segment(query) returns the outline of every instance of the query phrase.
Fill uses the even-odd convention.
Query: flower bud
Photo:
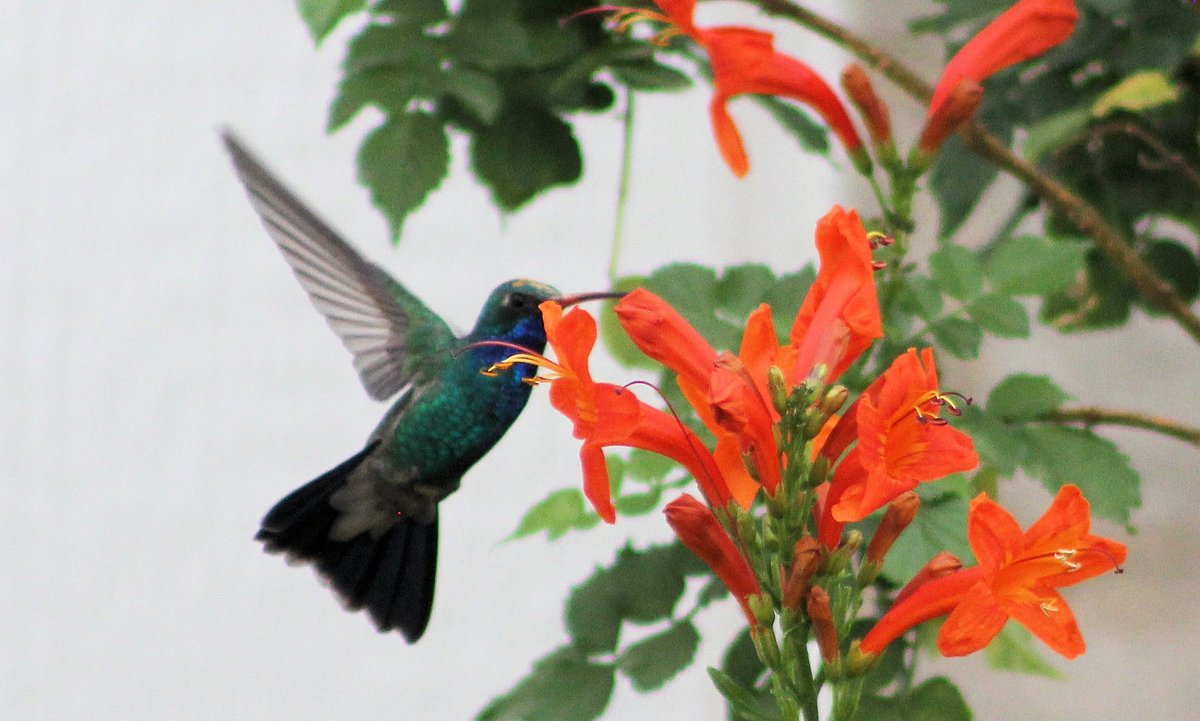
[[[842,75],[842,86],[863,118],[874,145],[878,148],[885,146],[892,146],[894,151],[889,113],[887,107],[876,93],[868,74],[862,64],[854,63],[845,68]]]
[[[912,578],[896,596],[894,603],[898,604],[917,590],[922,586],[932,581],[957,572],[962,569],[962,562],[958,557],[947,551],[942,551],[935,556]]]
[[[820,651],[823,660],[828,664],[835,664],[840,661],[841,655],[835,626],[833,621],[830,596],[826,590],[819,586],[814,586],[809,592],[806,607]]]
[[[860,584],[866,585],[874,581],[882,567],[885,556],[901,533],[910,525],[917,513],[921,504],[920,497],[913,491],[906,491],[892,501],[866,550],[864,564],[860,570],[859,579]]]
[[[769,394],[776,411],[782,415],[787,409],[789,396],[786,379],[783,371],[777,366],[771,366],[768,370],[768,375],[767,377]]]
[[[928,118],[911,161],[915,169],[920,172],[928,168],[933,158],[946,140],[970,120],[982,101],[983,89],[979,83],[969,78],[965,78],[956,85],[944,103]]]
[[[752,632],[751,637],[761,661],[770,669],[778,669],[781,664],[781,654],[772,626],[758,626]]]
[[[783,603],[785,608],[798,609],[807,592],[811,578],[821,566],[823,560],[822,545],[814,538],[810,536],[804,536],[796,543],[791,568],[785,576]]]
[[[860,641],[856,640],[851,642],[844,667],[846,677],[853,678],[864,675],[874,669],[880,659],[879,655],[862,651],[859,645]]]
[[[814,488],[825,482],[830,469],[830,460],[824,455],[820,455],[812,461],[808,477],[808,488]]]
[[[841,410],[849,396],[849,391],[845,386],[838,384],[832,386],[827,389],[819,405],[819,410],[827,419]]]
[[[775,619],[775,612],[773,603],[770,597],[766,594],[759,593],[749,596],[747,600],[750,608],[757,621],[759,626],[772,627]]]

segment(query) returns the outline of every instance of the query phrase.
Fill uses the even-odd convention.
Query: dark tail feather
[[[270,553],[285,553],[290,558],[314,564],[322,576],[329,580],[351,611],[366,608],[380,631],[400,630],[409,643],[417,642],[426,628],[431,612],[436,571],[438,526],[436,516],[431,523],[421,523],[409,518],[399,518],[396,524],[377,537],[365,532],[346,541],[333,541],[328,536],[339,514],[330,503],[331,495],[343,486],[348,476],[374,448],[373,444],[340,465],[285,497],[268,512],[256,537]]]

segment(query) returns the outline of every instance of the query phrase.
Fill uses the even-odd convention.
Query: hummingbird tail
[[[330,502],[331,496],[344,485],[350,474],[374,448],[373,444],[335,468],[293,492],[276,504],[265,516],[256,537],[269,553],[284,553],[291,560],[312,563],[323,578],[328,580],[350,610],[366,609],[380,631],[398,629],[409,643],[416,642],[424,632],[431,614],[436,568],[438,531],[437,517],[427,524],[407,517],[397,517],[397,522],[380,535],[364,532],[342,542],[329,537],[340,513]]]

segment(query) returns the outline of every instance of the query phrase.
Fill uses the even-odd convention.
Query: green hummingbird
[[[520,348],[540,353],[547,341],[538,304],[551,298],[564,305],[620,295],[604,292],[564,296],[548,284],[518,279],[501,284],[490,294],[472,331],[461,339],[427,306],[379,267],[367,261],[280,182],[227,130],[221,136],[255,210],[309,297],[350,352],[366,392],[377,401],[399,396],[357,454],[288,495],[267,512],[256,536],[268,552],[285,554],[289,560],[310,563],[328,580],[350,610],[366,609],[380,631],[399,630],[410,644],[420,639],[432,610],[437,555],[439,502],[458,489],[464,473],[498,442],[527,403],[535,368],[519,363],[510,372],[492,378],[482,372]]]

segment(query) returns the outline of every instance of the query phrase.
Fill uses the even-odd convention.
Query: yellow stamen
[[[1066,549],[1060,549],[1053,554],[1054,558],[1064,565],[1067,573],[1072,573],[1078,571],[1082,566],[1082,564],[1071,560],[1077,553],[1077,549],[1068,548]]]
[[[524,382],[533,385],[557,380],[563,376],[563,367],[542,356],[530,353],[517,353],[480,371],[482,375],[489,377],[497,377],[500,372],[507,371],[517,364],[525,364],[546,369],[548,373],[523,379]]]
[[[1044,601],[1038,606],[1048,618],[1053,613],[1060,611],[1059,610],[1056,600],[1053,599]]]

